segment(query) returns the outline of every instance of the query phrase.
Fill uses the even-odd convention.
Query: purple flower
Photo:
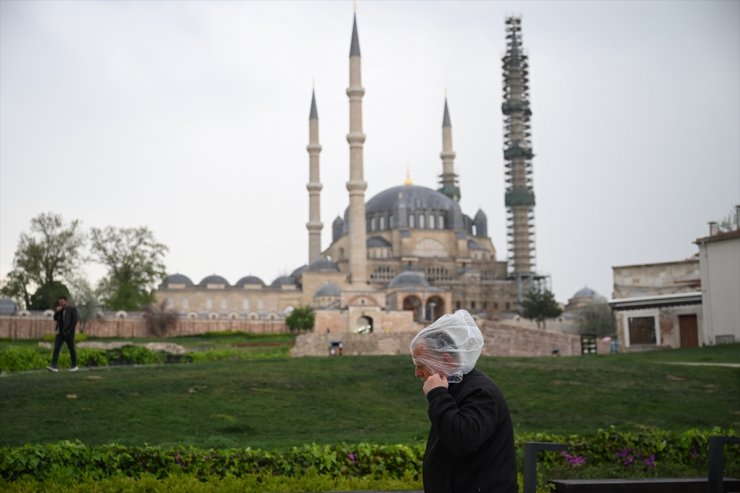
[[[356,455],[353,453],[350,453],[346,455],[348,459],[353,465],[356,461]]]
[[[561,454],[567,461],[571,466],[577,466],[582,465],[586,463],[586,458],[583,456],[579,456],[571,454],[565,451],[562,451]]]
[[[626,448],[622,450],[617,452],[616,453],[617,456],[623,458],[627,457],[630,454],[631,450],[630,448]]]
[[[644,459],[644,465],[647,467],[654,467],[656,463],[654,454],[651,454],[648,458]]]

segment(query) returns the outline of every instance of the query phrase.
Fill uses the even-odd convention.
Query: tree
[[[103,303],[108,309],[132,311],[138,310],[154,301],[153,289],[163,280],[166,274],[163,260],[164,254],[168,249],[165,245],[157,242],[152,232],[145,227],[131,228],[116,228],[110,226],[104,229],[91,228],[91,251],[94,259],[107,267],[107,274],[100,282],[98,289]]]
[[[315,322],[315,311],[309,306],[300,306],[293,309],[286,319],[286,323],[291,331],[308,330],[313,329]]]
[[[52,281],[41,286],[31,297],[30,310],[38,310],[40,311],[54,308],[59,297],[64,296],[69,299],[70,297],[70,293],[66,285],[58,281]]]
[[[609,336],[613,334],[614,330],[612,322],[612,314],[608,303],[591,303],[580,308],[576,311],[578,319],[578,329],[581,334],[588,333],[592,333],[599,337]]]
[[[179,317],[177,312],[173,309],[166,300],[158,304],[153,303],[144,307],[144,317],[150,334],[159,337],[166,336],[176,325]]]
[[[559,316],[563,312],[555,299],[552,292],[546,289],[541,291],[536,290],[532,290],[527,293],[522,303],[522,316],[528,319],[536,321],[538,328],[545,329],[545,322],[547,318],[554,318]]]
[[[49,305],[47,300],[50,293],[59,287],[56,283],[73,275],[79,266],[82,254],[81,250],[85,243],[85,236],[80,229],[80,222],[75,220],[66,225],[61,215],[52,213],[42,213],[31,220],[31,233],[22,233],[13,260],[13,269],[9,274],[1,292],[23,303],[26,308],[41,309],[53,308],[55,300]]]

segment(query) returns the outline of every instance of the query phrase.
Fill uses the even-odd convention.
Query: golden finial
[[[409,165],[407,165],[406,175],[406,179],[404,181],[404,185],[412,185],[413,183],[410,176],[410,172]]]

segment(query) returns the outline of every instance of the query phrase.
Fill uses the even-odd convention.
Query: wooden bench
[[[555,487],[555,493],[708,493],[709,481],[705,476],[701,478],[656,478],[634,479],[596,479],[574,480],[549,480]],[[740,492],[740,479],[723,478],[723,492]]]

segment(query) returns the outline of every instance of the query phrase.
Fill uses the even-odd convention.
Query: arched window
[[[425,227],[425,215],[422,213],[420,213],[419,216],[419,229],[424,229]]]
[[[379,219],[379,228],[380,230],[384,230],[385,228],[385,216],[380,216]]]
[[[445,229],[445,225],[444,216],[440,214],[438,224],[439,225],[439,229]]]
[[[410,214],[408,218],[409,222],[409,227],[411,228],[415,228],[415,216],[412,214]]]
[[[371,231],[375,231],[376,227],[376,219],[374,216],[371,218],[370,225],[370,229]]]
[[[435,229],[435,218],[433,214],[429,214],[429,229]]]

